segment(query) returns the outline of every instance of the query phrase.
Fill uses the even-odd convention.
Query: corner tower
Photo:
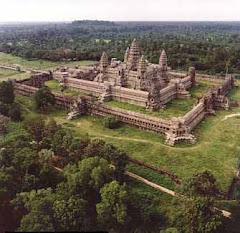
[[[100,72],[103,73],[107,70],[106,69],[108,66],[109,65],[108,56],[104,51],[101,57],[100,64]]]

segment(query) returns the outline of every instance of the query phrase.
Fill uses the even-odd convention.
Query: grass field
[[[164,110],[160,110],[151,112],[152,111],[147,110],[143,107],[138,106],[113,100],[104,103],[107,105],[124,109],[138,112],[161,118],[167,119],[171,119],[173,117],[180,117],[185,115],[194,105],[199,97],[206,93],[209,89],[213,88],[216,84],[211,82],[199,81],[196,86],[190,89],[191,98],[187,99],[176,99],[166,104],[166,108]]]
[[[158,135],[125,125],[118,129],[114,130],[106,129],[103,124],[103,120],[92,116],[84,116],[72,121],[67,121],[66,116],[66,112],[62,110],[55,110],[46,114],[46,117],[53,117],[59,123],[75,132],[77,136],[87,135],[91,138],[100,138],[115,145],[124,150],[132,157],[140,160],[168,170],[175,173],[181,178],[187,177],[196,172],[204,171],[206,169],[212,172],[215,176],[221,188],[226,190],[237,169],[237,165],[240,159],[240,117],[234,117],[226,121],[223,121],[224,116],[236,113],[240,113],[240,107],[225,111],[218,111],[215,116],[210,116],[200,123],[193,133],[197,138],[197,142],[194,146],[187,143],[182,143],[174,147],[169,146],[164,144],[165,139],[163,135]],[[192,98],[188,100],[175,100],[168,104],[166,111],[150,113],[148,114],[160,114],[161,117],[170,118],[173,116],[179,116],[185,114],[192,106],[198,97],[205,93],[213,85],[207,82],[200,82],[198,86],[191,89]],[[13,56],[0,53],[0,64],[18,64],[25,67],[51,69],[63,63],[44,61],[29,61]],[[146,169],[138,168],[133,165],[128,165],[128,169],[153,181],[169,188],[175,187],[171,180],[161,175]],[[21,105],[24,111],[25,115],[31,114],[35,114],[32,99],[20,96],[17,96],[17,100]],[[131,105],[124,104],[114,101],[107,103],[110,105],[129,109],[146,113],[145,109]],[[0,76],[1,80],[20,74],[13,71],[0,70]],[[240,89],[234,89],[228,96],[233,100],[240,100]],[[58,83],[51,81],[46,84],[54,91],[59,91]],[[83,62],[75,62],[69,63],[70,65],[81,64],[86,64],[89,62],[85,61]],[[65,94],[75,95],[75,92],[67,90]]]
[[[29,78],[31,74],[21,72],[12,70],[5,69],[1,69],[0,67],[0,81],[5,81],[9,79],[14,79],[19,80],[27,78]]]
[[[48,80],[50,81],[46,81],[45,84],[47,86],[52,90],[50,91],[66,94],[64,95],[75,96],[83,95],[85,94],[77,91],[76,91],[68,89],[66,89],[63,91],[61,91],[61,87],[59,86],[59,82],[56,80]]]
[[[175,173],[181,178],[185,178],[197,172],[208,170],[212,172],[217,179],[219,186],[226,191],[231,181],[237,170],[237,166],[240,161],[240,117],[234,117],[223,122],[223,118],[227,115],[235,113],[240,113],[240,107],[226,111],[218,111],[215,116],[210,116],[200,123],[193,133],[197,138],[197,143],[194,145],[183,143],[173,147],[164,144],[164,135],[158,135],[125,125],[118,129],[114,130],[106,129],[103,124],[103,119],[91,116],[84,116],[71,121],[66,121],[66,112],[61,110],[54,111],[46,114],[46,117],[51,117],[55,118],[57,122],[75,132],[77,136],[87,135],[91,138],[100,138],[125,150],[132,157],[140,160],[168,170]],[[129,165],[129,170],[134,172],[167,187],[172,188],[173,186],[172,182],[167,179],[163,176],[149,170],[141,169],[137,168],[133,165]],[[32,100],[25,97],[18,97],[17,99],[22,105],[26,113],[32,112]],[[240,89],[231,91],[230,96],[233,99],[239,99]]]
[[[9,54],[1,53],[0,51],[0,64],[6,64],[17,65],[23,68],[46,69],[44,70],[53,70],[60,66],[67,66],[72,67],[78,65],[87,65],[95,63],[92,61],[80,61],[62,62],[55,62],[43,60],[26,60],[22,58]]]

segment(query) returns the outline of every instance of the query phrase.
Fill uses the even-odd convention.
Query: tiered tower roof
[[[130,48],[128,47],[127,47],[124,57],[124,62],[126,63],[128,60],[130,52]]]
[[[127,68],[130,70],[136,70],[137,68],[140,55],[140,51],[138,43],[136,39],[134,39],[132,43],[130,48],[128,61]]]
[[[109,65],[108,56],[106,53],[107,52],[103,52],[102,56],[101,57],[100,64],[101,68],[105,68]]]
[[[163,50],[160,56],[159,63],[159,64],[163,66],[167,66],[167,62],[168,58],[167,60],[167,55],[165,51],[166,50]]]
[[[144,55],[142,55],[140,61],[139,59],[138,67],[138,71],[140,71],[142,73],[146,71],[147,65]]]

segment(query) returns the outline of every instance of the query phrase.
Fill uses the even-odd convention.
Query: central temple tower
[[[127,60],[127,67],[128,71],[133,70],[133,71],[137,71],[140,55],[140,51],[138,43],[136,39],[134,39],[132,43],[130,48],[129,53]]]

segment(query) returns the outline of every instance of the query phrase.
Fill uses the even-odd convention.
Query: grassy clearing
[[[73,67],[77,65],[87,65],[95,63],[92,61],[80,61],[62,62],[55,62],[43,60],[26,60],[22,58],[9,54],[1,53],[0,51],[0,64],[5,64],[18,65],[23,68],[46,69],[44,70],[53,70],[60,66],[66,66]]]
[[[55,118],[57,122],[74,131],[78,136],[87,135],[92,138],[100,138],[125,150],[132,157],[176,173],[182,179],[187,177],[197,172],[208,170],[212,172],[217,179],[220,186],[223,190],[226,190],[236,172],[240,157],[240,145],[239,141],[240,135],[240,118],[235,117],[225,121],[221,120],[227,115],[240,112],[240,107],[226,111],[218,111],[216,116],[209,116],[194,130],[193,134],[197,136],[197,143],[194,145],[182,144],[172,147],[164,144],[164,136],[146,132],[130,126],[124,126],[118,129],[113,130],[107,129],[103,126],[103,119],[91,116],[86,116],[70,121],[66,121],[66,112],[61,110],[51,112],[46,114],[46,117],[51,117]],[[129,170],[136,171],[139,175],[144,174],[145,178],[153,179],[160,184],[170,185],[157,174],[153,175],[151,171],[142,171],[131,166]],[[23,97],[19,97],[26,109],[31,110],[31,105],[28,98]],[[233,94],[233,98],[238,98],[239,89]]]
[[[109,101],[110,102],[105,102],[106,105],[121,108],[127,110],[138,112],[149,115],[166,119],[170,119],[173,117],[177,117],[182,116],[188,112],[193,106],[195,102],[195,100],[191,99],[183,100],[179,100],[175,99],[177,100],[173,100],[167,104],[166,109],[162,110],[154,111],[150,111],[142,107],[130,104],[117,101],[113,100]]]
[[[166,119],[170,119],[173,117],[179,117],[183,116],[193,107],[197,100],[199,98],[205,94],[209,89],[213,88],[216,84],[211,82],[201,81],[199,82],[198,82],[196,86],[190,89],[191,98],[189,99],[176,99],[166,104],[166,108],[164,110],[160,110],[151,112],[152,111],[147,110],[143,107],[138,106],[113,100],[105,103],[107,105],[124,109],[138,112],[153,116],[162,118]]]
[[[63,91],[61,91],[61,87],[59,86],[59,82],[56,80],[48,80],[50,81],[46,81],[45,84],[47,86],[51,89],[52,92],[56,92],[71,96],[75,96],[84,95],[84,93],[81,93],[81,92],[68,89],[66,89]]]
[[[217,83],[206,81],[197,81],[196,86],[191,88],[189,91],[191,95],[192,98],[197,99],[201,97],[209,90],[219,85],[219,83]]]
[[[21,72],[7,69],[1,69],[0,67],[0,81],[5,81],[9,79],[13,79],[20,80],[27,78],[28,78],[32,75],[30,74]]]

